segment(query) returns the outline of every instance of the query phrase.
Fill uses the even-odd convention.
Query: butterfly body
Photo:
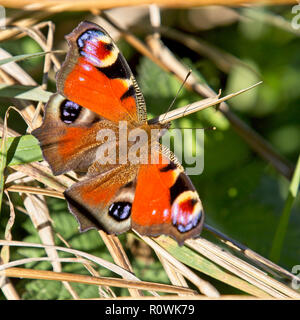
[[[70,48],[65,61],[57,76],[57,93],[51,96],[46,108],[42,126],[32,132],[40,142],[44,157],[48,162],[54,174],[61,174],[73,170],[85,175],[84,179],[72,185],[64,193],[70,210],[78,220],[82,232],[92,228],[101,229],[109,233],[118,234],[133,228],[142,234],[153,236],[164,234],[173,236],[181,245],[185,239],[198,236],[203,226],[204,216],[201,202],[193,185],[174,155],[159,144],[159,139],[168,125],[148,124],[144,99],[126,61],[110,37],[101,27],[89,22],[82,22],[67,38]]]

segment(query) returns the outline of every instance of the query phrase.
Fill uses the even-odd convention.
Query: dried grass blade
[[[205,248],[200,249],[202,250],[197,250],[199,251],[206,257],[212,261],[226,270],[230,272],[253,285],[254,286],[258,288],[267,294],[278,299],[283,299],[287,298],[287,296],[279,292],[258,279],[257,279],[250,273],[248,273],[237,266],[234,265],[227,261],[227,260],[215,255]]]
[[[51,245],[55,244],[53,231],[52,228],[52,222],[49,213],[47,205],[43,196],[39,196],[28,194],[24,200],[24,205],[32,221],[35,228],[36,228],[41,240],[43,244]],[[58,253],[56,249],[50,248],[45,248],[46,253],[52,262],[53,270],[59,273],[62,269]],[[69,292],[73,298],[78,299],[79,297],[74,289],[67,282],[63,282],[63,284]]]
[[[14,207],[7,191],[4,191],[8,199],[10,208],[10,216],[6,226],[4,236],[5,240],[9,241],[13,239],[12,238],[11,230],[14,224],[15,218],[15,214]],[[9,247],[7,246],[3,246],[0,253],[1,261],[4,263],[8,263],[10,259]]]
[[[38,232],[40,238],[42,243],[48,245],[55,245],[54,238],[52,227],[52,221],[49,214],[48,208],[45,202],[43,197],[39,198],[38,196],[29,194],[25,196],[24,205],[29,215],[34,226]],[[46,248],[45,250],[48,256],[54,261],[55,261],[59,258],[58,254],[56,250],[51,248]],[[61,271],[61,265],[58,263],[53,263],[53,267],[54,271]]]
[[[133,273],[133,269],[120,241],[119,241],[118,237],[112,235],[108,235],[104,232],[100,230],[99,229],[99,233],[113,258],[114,262],[121,267]],[[129,289],[130,294],[134,297],[143,296],[143,294],[141,291],[134,289]]]
[[[262,256],[252,250],[246,246],[231,238],[209,225],[204,224],[204,228],[210,232],[219,239],[225,244],[237,251],[243,254],[254,263],[264,270],[277,276],[278,277],[283,277],[288,280],[292,281],[293,280],[297,281],[297,277],[293,274],[279,266]]]
[[[16,246],[25,247],[30,246],[28,247],[43,248],[53,248],[60,251],[66,252],[83,257],[94,262],[95,263],[121,276],[126,279],[136,281],[140,281],[137,277],[130,272],[112,263],[101,258],[87,253],[79,250],[57,246],[50,246],[42,244],[17,241],[12,241],[0,240],[0,245]]]
[[[99,292],[100,296],[107,298],[112,297],[116,297],[114,293],[110,288],[106,286],[107,287],[99,287]],[[89,271],[92,276],[98,277],[99,275],[99,274],[93,267],[91,263],[83,263],[83,266]],[[71,247],[67,241],[63,238],[63,236],[58,233],[56,233],[57,237],[64,243],[66,247],[71,248]],[[75,255],[79,260],[80,258],[80,257],[76,255]]]
[[[225,271],[212,262],[205,256],[198,254],[185,246],[179,247],[177,243],[172,239],[168,237],[160,237],[155,240],[161,246],[171,254],[174,258],[191,267],[231,286],[235,287],[251,295],[261,298],[270,298],[271,296],[262,290],[258,288],[244,280],[236,276],[229,272]]]
[[[65,187],[71,186],[74,182],[74,181],[67,177],[63,175],[59,176],[53,176],[53,175],[50,169],[38,163],[32,163],[30,164],[18,165],[12,166],[13,169],[20,172],[24,173],[40,182],[57,191],[62,192],[67,188]]]
[[[0,287],[3,293],[7,300],[19,300],[21,299],[18,293],[10,280],[4,276],[0,276]]]
[[[238,65],[242,66],[246,68],[258,76],[257,71],[246,63],[230,53],[226,52],[215,46],[209,43],[198,37],[197,38],[187,33],[168,27],[164,26],[160,26],[158,30],[163,36],[167,38],[172,39],[188,47],[195,52],[202,56],[208,57],[222,72],[228,73],[233,66]],[[148,28],[146,27],[147,32]]]
[[[3,277],[0,277],[0,287],[3,293],[9,301],[10,300],[19,300],[20,298],[13,284],[5,276],[1,276]],[[10,210],[10,217],[7,223],[5,230],[5,239],[9,241],[12,239],[11,229],[12,229],[15,219],[15,214],[14,207],[7,191],[5,191],[6,195],[8,199]],[[0,253],[0,267],[9,262],[10,257],[9,246],[3,246]]]
[[[219,98],[219,95],[213,98],[207,98],[193,103],[161,115],[158,117],[147,122],[152,123],[165,123],[188,115],[205,109],[212,106],[219,104],[225,101],[243,93],[253,88],[254,88],[262,83],[262,81],[259,82],[251,86],[234,93],[224,96],[226,97]]]
[[[6,110],[4,120],[3,130],[2,135],[2,139],[0,149],[0,212],[1,214],[1,210],[3,195],[5,179],[5,169],[7,165],[7,138],[6,140],[7,134],[7,120],[9,116],[10,111],[13,110],[17,111],[21,116],[23,119],[22,115],[19,110],[12,106]]]
[[[86,263],[90,264],[91,262],[88,261],[88,260],[80,258],[58,258],[60,257],[55,258],[47,257],[27,258],[16,260],[3,264],[0,265],[0,271],[10,268],[29,263],[36,262],[46,261],[58,263],[64,262],[65,263]]]
[[[22,185],[14,185],[7,187],[5,190],[12,192],[16,192],[28,194],[33,194],[46,196],[53,197],[61,199],[65,199],[65,198],[62,192],[57,191],[53,190],[49,190],[42,188],[28,186]]]
[[[39,44],[41,48],[45,51],[51,51],[52,49],[52,44],[49,48],[49,43],[52,42],[53,44],[54,25],[52,21],[43,21],[43,22],[36,24],[33,28],[29,28],[15,27],[20,30],[24,32]],[[61,65],[59,61],[54,54],[50,54],[50,58],[55,66],[56,70],[59,70]],[[44,28],[42,27],[48,26],[48,32],[47,41],[45,38],[43,34],[39,29]],[[50,38],[49,35],[49,30],[50,32]]]
[[[12,183],[13,182],[17,183],[21,182],[21,181],[25,183],[26,182],[30,182],[35,180],[31,178],[26,176],[26,175],[20,172],[13,172],[9,174],[6,179],[6,184]]]
[[[118,278],[100,277],[95,277],[83,275],[67,273],[50,271],[29,269],[19,268],[10,268],[0,271],[0,275],[4,275],[7,277],[13,277],[35,279],[53,280],[73,282],[100,285],[110,286],[122,288],[131,288],[144,290],[148,290],[170,293],[185,293],[187,294],[193,292],[191,289],[156,283],[143,281],[138,281],[122,279]]]
[[[195,250],[200,253],[209,256],[210,259],[217,263],[226,267],[239,276],[240,276],[256,286],[261,288],[267,292],[275,297],[282,298],[286,297],[300,299],[300,294],[299,294],[285,285],[272,278],[260,270],[246,262],[234,256],[230,253],[223,250],[214,244],[203,238],[200,238],[196,240],[187,240],[186,243],[187,245]]]
[[[157,252],[155,251],[157,256],[159,259],[169,278],[172,284],[175,285],[184,287],[188,287],[188,285],[185,279],[182,274],[177,271],[176,268],[163,257]],[[182,294],[179,295],[182,296]]]
[[[200,292],[208,296],[209,297],[217,297],[219,296],[219,292],[208,282],[204,280],[203,280],[178,260],[161,246],[161,244],[160,239],[163,237],[156,238],[155,241],[154,241],[148,237],[142,236],[135,231],[134,232],[140,237],[150,246],[162,256],[170,262],[181,274],[198,287]]]
[[[51,12],[43,11],[39,11],[37,12],[31,13],[29,17],[25,17],[24,19],[22,14],[22,18],[16,21],[14,21],[14,25],[21,27],[29,27],[35,24],[39,21],[48,17],[51,15]],[[3,41],[11,38],[21,33],[19,32],[21,31],[14,29],[16,28],[5,28],[7,29],[1,31],[0,36],[0,41]],[[1,3],[3,6],[8,7],[9,3],[9,2],[2,3],[4,2],[2,1]],[[22,7],[23,9],[23,4]],[[22,34],[25,35],[27,34]]]

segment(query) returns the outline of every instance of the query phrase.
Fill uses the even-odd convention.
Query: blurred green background
[[[290,6],[248,8],[214,8],[213,12],[206,8],[183,10],[162,10],[162,24],[204,41],[209,46],[216,50],[235,57],[232,63],[221,69],[211,56],[200,54],[169,37],[162,35],[162,40],[178,58],[191,67],[200,80],[208,84],[217,92],[222,88],[222,94],[234,92],[263,79],[263,85],[229,101],[232,110],[258,133],[271,143],[278,153],[295,165],[300,152],[300,48],[299,33],[290,26],[293,16]],[[213,107],[174,122],[173,127],[184,127],[204,128],[216,126],[216,131],[205,130],[205,161],[204,172],[198,176],[191,176],[203,203],[206,214],[206,223],[212,226],[264,256],[269,257],[276,230],[287,198],[289,181],[275,170],[270,164],[260,158],[232,128],[227,119]],[[123,40],[117,41],[137,79],[146,100],[149,117],[158,115],[166,111],[181,84],[178,80],[138,53]],[[74,218],[68,213],[65,202],[61,200],[50,199],[49,203],[51,215],[59,232],[75,247],[111,260],[96,232],[91,230],[80,236]],[[283,267],[290,271],[294,265],[300,264],[300,201],[298,196],[293,206],[279,263]],[[50,18],[56,25],[54,49],[67,48],[63,36],[68,33],[82,20],[98,20],[87,13],[69,13],[57,13]],[[150,265],[149,260],[137,259],[131,260],[138,275],[145,280],[168,281],[157,259]],[[27,241],[39,241],[36,232],[26,215],[18,212],[13,231],[13,239]],[[15,55],[41,51],[38,45],[28,37],[1,42],[0,47]],[[55,292],[50,297],[39,291],[41,281],[22,280],[18,285],[26,291],[25,298],[65,298],[67,293],[56,288],[47,292]],[[42,77],[43,57],[19,62],[21,66],[40,84]],[[183,89],[177,98],[174,108],[199,100],[200,96]],[[27,127],[21,118],[12,113],[9,120],[9,126],[24,135]],[[0,233],[2,239],[10,208],[5,205],[1,214]],[[38,254],[36,249],[15,249],[13,254],[17,257],[32,256]],[[138,30],[137,35],[143,39],[143,15],[131,25],[132,30]],[[3,119],[6,108],[12,103],[0,96],[0,115]],[[54,74],[50,74],[49,91],[55,92]],[[87,286],[81,297],[88,297],[95,288]],[[22,205],[21,199],[16,194],[12,194],[13,201]],[[49,268],[49,263],[38,263],[39,268]],[[130,235],[121,235],[125,245]],[[234,292],[232,288],[221,287],[223,291]],[[128,245],[129,256],[131,249]],[[69,271],[67,266],[64,271]]]

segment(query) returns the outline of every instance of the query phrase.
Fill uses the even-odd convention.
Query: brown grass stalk
[[[185,265],[180,262],[175,258],[168,252],[163,248],[156,243],[155,241],[150,238],[145,236],[141,236],[138,232],[134,230],[135,233],[140,237],[150,246],[169,262],[179,272],[186,278],[197,286],[199,290],[202,294],[206,295],[209,297],[218,297],[219,293],[215,287],[208,282],[202,279],[198,276]]]
[[[153,4],[153,1],[149,0],[113,0],[109,1],[101,0],[86,0],[88,1],[80,0],[65,0],[61,1],[57,0],[43,0],[42,6],[38,0],[2,0],[2,6],[14,8],[22,8],[29,5],[36,5],[36,7],[33,6],[30,8],[40,10],[61,10],[60,6],[64,6],[64,10],[79,11],[89,11],[91,8],[96,9],[108,9],[118,7],[131,6],[146,5]],[[294,0],[253,0],[249,1],[241,0],[191,0],[187,1],[173,0],[156,0],[155,2],[158,6],[172,8],[187,8],[211,5],[228,5],[232,6],[245,5],[245,3],[250,3],[256,5],[268,5],[283,4],[295,4]]]
[[[24,278],[35,279],[52,280],[73,282],[106,286],[110,286],[122,288],[131,288],[150,291],[148,290],[170,293],[178,293],[193,294],[194,292],[192,289],[175,286],[143,281],[138,281],[128,280],[116,278],[104,277],[95,277],[77,274],[61,272],[57,272],[41,270],[18,268],[13,267],[0,271],[0,275],[3,275],[7,277],[11,277]]]
[[[107,235],[104,231],[100,230],[98,232],[106,245],[112,257],[116,264],[133,273],[133,269],[127,256],[125,250],[124,250],[120,241],[117,236],[111,235]],[[133,289],[129,289],[130,294],[134,297],[144,296],[143,295],[143,293],[139,290]]]
[[[13,185],[6,188],[6,190],[10,192],[15,192],[29,194],[41,195],[53,197],[61,199],[65,199],[65,198],[62,192],[57,191],[53,190],[48,190],[44,188],[35,187],[23,185]]]
[[[201,238],[195,240],[187,240],[186,244],[198,252],[210,258],[211,260],[248,281],[269,294],[276,298],[289,298],[300,299],[300,295],[295,291],[291,289],[287,286],[272,278],[260,270],[246,262],[234,256],[230,253],[225,251],[221,248],[205,239]]]

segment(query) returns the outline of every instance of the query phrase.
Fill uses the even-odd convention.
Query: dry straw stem
[[[100,297],[104,297],[106,298],[111,297],[115,297],[115,295],[113,291],[108,287],[100,287],[99,285],[99,289],[98,287]],[[88,262],[84,262],[83,265],[89,273],[93,276],[98,277],[100,273],[99,273],[95,270],[90,262],[86,260]],[[62,242],[67,248],[71,248],[70,244],[57,232],[56,231],[56,235]],[[76,255],[75,255],[77,259],[80,259],[80,257]]]
[[[179,259],[197,270],[202,265],[201,271],[219,280],[257,297],[264,298],[291,299],[289,298],[298,299],[300,298],[299,292],[298,293],[287,286],[275,280],[260,270],[246,262],[234,256],[228,252],[205,239],[200,238],[196,240],[190,240],[186,241],[187,246],[191,247],[194,251],[186,247],[179,249],[175,241],[167,237],[160,237],[154,240],[161,246],[170,252],[174,258]],[[202,256],[212,261],[211,263],[203,260]],[[224,268],[227,272],[222,271]],[[187,262],[187,256],[189,259]]]
[[[23,27],[24,28],[29,27],[44,19],[49,17],[52,13],[45,11],[38,11],[33,13],[31,12],[29,16],[30,17],[22,18],[14,22],[14,25],[19,27]],[[11,28],[5,28],[7,29],[1,31],[0,34],[0,41],[3,41],[11,38],[19,34],[21,32],[17,29],[15,28],[9,29]],[[6,5],[1,2],[1,4],[5,7]]]
[[[171,264],[170,262],[169,262],[156,251],[155,251],[157,256],[161,263],[168,276],[169,279],[173,285],[175,285],[183,287],[188,287],[188,285],[185,279],[181,273],[175,270],[175,269]],[[184,294],[180,294],[181,297]]]
[[[202,279],[193,272],[185,265],[183,264],[178,260],[170,254],[170,253],[160,246],[154,241],[148,237],[143,236],[138,233],[138,232],[134,230],[135,233],[141,238],[151,247],[170,263],[177,272],[179,272],[196,286],[197,286],[200,292],[205,295],[209,297],[218,297],[219,293],[213,285],[212,285],[208,282]]]
[[[186,264],[190,267],[203,273],[215,279],[219,280],[248,294],[261,298],[269,298],[272,296],[267,293],[254,285],[243,279],[243,278],[233,274],[225,268],[224,269],[218,266],[215,262],[211,262],[208,257],[204,254],[203,256],[200,254],[193,251],[186,246],[179,248],[175,241],[167,237],[162,236],[154,240],[158,243],[157,244],[169,252],[173,257],[173,258]]]
[[[5,277],[6,276],[1,276],[0,279],[0,287],[7,299],[19,300],[20,299],[17,292],[14,287],[10,280]],[[7,191],[4,191],[8,199],[10,210],[10,217],[6,226],[5,233],[4,235],[6,240],[10,241],[12,238],[11,230],[13,226],[15,219],[15,212],[14,207]],[[9,246],[3,246],[0,253],[0,265],[4,264],[8,262],[10,258],[10,255]]]
[[[248,69],[259,76],[256,70],[243,61],[236,57],[230,53],[226,52],[219,48],[197,37],[191,35],[187,33],[177,30],[167,26],[160,26],[155,28],[155,30],[165,37],[176,41],[180,43],[202,56],[208,57],[223,72],[228,73],[233,66],[238,65],[242,66]],[[153,27],[149,26],[140,24],[135,26],[129,27],[131,31],[139,33],[146,33],[148,34],[153,31]]]
[[[31,9],[40,10],[41,8],[45,10],[58,11],[63,7],[65,10],[80,11],[89,11],[92,9],[108,9],[117,7],[132,6],[155,4],[162,7],[177,8],[186,8],[210,5],[228,5],[233,6],[249,4],[282,4],[295,4],[295,0],[253,0],[249,1],[241,0],[191,0],[187,1],[175,0],[159,0],[155,1],[149,0],[109,0],[111,1],[103,0],[61,0],[44,0],[41,5],[41,1],[35,0],[2,0],[1,4],[6,7],[17,8],[22,8],[31,5]]]
[[[178,60],[174,55],[157,37],[149,36],[147,40],[149,48],[132,34],[126,30],[119,26],[119,24],[104,12],[102,12],[103,17],[118,30],[127,41],[140,52],[165,70],[171,72],[172,72],[182,83],[190,70]],[[271,145],[262,137],[237,116],[234,112],[230,110],[226,102],[222,102],[219,107],[218,110],[222,112],[230,122],[232,126],[243,139],[263,158],[272,164],[275,169],[290,180],[293,172],[293,167],[287,160],[277,153]],[[192,74],[185,83],[186,87],[203,97],[208,98],[216,97],[217,95],[208,85],[200,83],[196,77]]]
[[[5,277],[6,276],[0,276],[0,287],[7,300],[19,300],[21,299],[18,293],[14,287],[10,279]]]
[[[159,116],[159,117],[152,119],[147,122],[152,123],[159,123],[163,124],[193,113],[203,110],[207,108],[221,103],[236,96],[256,87],[257,86],[263,83],[261,81],[247,88],[243,89],[239,91],[225,96],[226,97],[219,98],[220,94],[220,93],[215,97],[203,99],[203,100],[195,102],[186,106],[173,110]]]
[[[297,276],[291,273],[262,256],[252,250],[246,246],[231,238],[217,230],[211,226],[204,224],[204,228],[210,232],[219,239],[225,244],[229,247],[243,254],[247,258],[254,262],[257,266],[279,278],[284,278],[289,281],[295,281],[298,279]]]
[[[75,263],[92,264],[88,260],[79,258],[53,258],[55,259],[48,257],[39,257],[37,258],[26,258],[13,261],[5,263],[0,265],[0,271],[4,270],[21,265],[28,263],[36,262],[49,261],[53,263],[54,262],[64,262]]]
[[[10,212],[10,216],[6,226],[4,236],[5,240],[9,241],[13,239],[12,238],[11,230],[14,224],[15,220],[15,212],[14,207],[12,203],[9,195],[7,191],[4,191],[7,197],[9,202]],[[7,246],[3,246],[0,253],[2,263],[8,263],[9,259],[10,261],[10,256],[9,247]]]
[[[143,281],[137,281],[106,277],[95,277],[77,274],[74,274],[62,272],[57,272],[41,270],[18,268],[13,267],[4,270],[0,270],[0,275],[3,275],[7,277],[11,277],[24,278],[35,279],[52,280],[73,282],[98,285],[105,286],[109,286],[123,288],[131,288],[143,290],[149,290],[161,292],[183,294],[194,294],[194,291],[192,289],[175,286]]]
[[[20,193],[41,195],[48,196],[61,199],[65,199],[65,198],[62,192],[57,191],[53,190],[49,190],[44,188],[33,187],[24,185],[13,185],[11,186],[6,188],[7,191],[12,192],[16,192]]]
[[[272,278],[257,268],[225,251],[221,248],[205,239],[201,238],[195,240],[187,240],[185,243],[190,247],[201,254],[203,254],[211,260],[251,283],[276,298],[287,298],[300,299],[300,294],[293,290],[287,286]]]
[[[54,249],[60,251],[66,252],[90,260],[98,265],[107,269],[123,277],[124,281],[141,282],[135,275],[121,267],[106,260],[79,250],[57,246],[34,243],[30,243],[17,241],[12,241],[0,240],[0,245],[28,247],[40,248],[49,249]],[[151,294],[155,296],[158,294],[151,289],[149,289]],[[140,289],[138,283],[137,286],[129,287],[131,288]],[[172,292],[177,292],[175,288]],[[147,288],[143,287],[144,290],[148,290]],[[167,291],[171,289],[166,288]],[[181,289],[179,293],[182,293]],[[1,271],[1,265],[0,268]]]
[[[121,267],[133,273],[133,269],[127,256],[125,250],[124,250],[120,241],[117,236],[111,235],[107,235],[104,231],[100,230],[99,229],[99,233],[110,253],[113,258],[114,262]],[[134,297],[144,296],[142,295],[144,294],[140,291],[135,289],[129,289],[130,294]]]

